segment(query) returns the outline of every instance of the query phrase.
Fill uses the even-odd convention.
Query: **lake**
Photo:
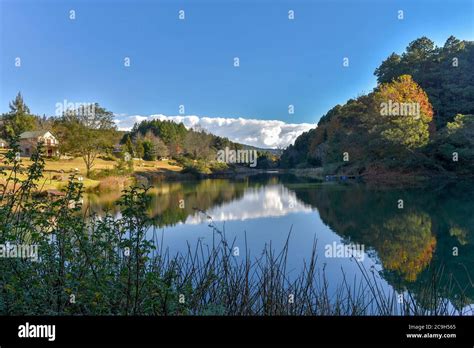
[[[288,268],[290,277],[297,274],[310,257],[315,242],[318,258],[319,270],[323,270],[327,277],[330,291],[335,291],[345,277],[350,284],[362,279],[361,267],[376,279],[384,292],[410,293],[421,298],[429,284],[436,284],[435,296],[448,300],[453,308],[472,314],[470,307],[474,302],[474,186],[472,182],[444,183],[399,188],[378,186],[361,183],[322,183],[286,175],[268,175],[251,176],[242,180],[208,179],[199,181],[155,183],[150,191],[151,201],[147,210],[155,223],[149,234],[157,235],[171,253],[184,252],[199,240],[212,245],[213,229],[208,225],[213,222],[238,249],[242,255],[247,251],[257,258],[266,245],[277,251],[282,249],[289,235]],[[84,206],[101,216],[105,211],[119,216],[119,209],[115,203],[121,193],[87,194]]]

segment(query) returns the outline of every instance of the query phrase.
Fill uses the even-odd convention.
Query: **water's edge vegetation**
[[[445,276],[441,270],[432,270],[432,281],[414,292],[405,291],[401,299],[395,291],[385,292],[380,285],[380,279],[374,270],[368,270],[359,264],[359,276],[344,279],[335,292],[328,291],[329,284],[323,268],[319,267],[316,248],[299,273],[290,275],[286,263],[291,230],[284,248],[275,252],[270,244],[259,254],[251,254],[248,248],[240,251],[240,258],[233,255],[233,241],[227,239],[224,230],[217,227],[209,216],[209,225],[214,237],[211,246],[199,241],[196,245],[188,245],[188,251],[171,255],[157,232],[148,240],[147,232],[153,223],[145,211],[149,198],[146,187],[134,187],[124,190],[120,200],[121,216],[109,214],[99,217],[82,210],[83,184],[72,174],[63,195],[54,198],[35,195],[37,180],[43,175],[44,163],[40,149],[32,155],[33,162],[27,169],[27,179],[19,179],[16,175],[20,168],[14,148],[6,154],[5,164],[13,168],[8,174],[2,172],[7,184],[0,187],[0,245],[38,245],[38,261],[15,257],[0,259],[0,313],[4,315],[276,315],[439,315],[472,314],[472,308],[466,307],[460,311],[438,293],[448,294],[456,290],[459,303],[466,303],[462,286],[455,279],[439,280]],[[6,191],[6,187],[11,185],[15,189]]]

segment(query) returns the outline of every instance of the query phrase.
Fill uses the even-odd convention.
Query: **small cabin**
[[[48,131],[28,131],[20,134],[20,138],[19,142],[21,155],[26,157],[30,156],[36,150],[38,143],[42,143],[43,145],[44,152],[47,157],[53,157],[59,155],[59,143],[52,133]]]
[[[0,149],[4,149],[8,147],[8,145],[6,141],[4,139],[0,138]]]

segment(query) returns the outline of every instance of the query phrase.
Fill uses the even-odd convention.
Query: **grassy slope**
[[[81,157],[68,160],[63,159],[59,160],[52,160],[46,159],[45,164],[45,169],[43,179],[38,182],[40,189],[45,190],[59,189],[65,186],[67,182],[67,177],[77,169],[78,169],[78,174],[84,176],[83,184],[86,189],[97,187],[100,184],[101,180],[93,180],[85,177],[86,169],[84,162]],[[134,160],[134,168],[135,172],[157,172],[168,171],[179,172],[182,168],[167,161],[152,161]],[[97,158],[94,164],[93,170],[113,169],[117,162],[115,161],[108,161],[98,158]],[[33,162],[28,158],[21,158],[23,168],[25,168]],[[0,162],[3,162],[2,159],[4,151],[0,152]],[[52,179],[55,177],[63,177],[63,180]],[[27,177],[24,172],[20,177],[24,180],[23,176]],[[9,173],[8,168],[6,171],[8,176]]]

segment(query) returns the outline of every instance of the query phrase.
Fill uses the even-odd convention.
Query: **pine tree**
[[[9,103],[10,111],[5,115],[4,120],[5,128],[4,126],[3,136],[7,137],[11,137],[18,136],[25,131],[29,131],[37,129],[38,123],[37,117],[30,114],[30,108],[26,105],[20,92],[19,92],[16,97],[13,101]]]

